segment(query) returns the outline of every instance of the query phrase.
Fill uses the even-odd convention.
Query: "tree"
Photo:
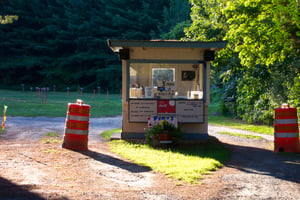
[[[298,1],[288,0],[236,0],[232,1],[222,0],[209,0],[205,1],[191,0],[192,6],[192,25],[186,31],[186,35],[188,39],[193,40],[210,41],[215,40],[227,40],[228,44],[227,48],[218,53],[217,59],[213,63],[213,71],[212,75],[216,79],[212,82],[223,91],[223,102],[226,109],[236,109],[231,113],[236,113],[237,116],[249,122],[261,122],[271,124],[273,119],[273,109],[284,102],[289,102],[294,106],[300,106],[298,99],[300,98],[299,91],[300,61],[299,44],[300,40],[299,5]],[[234,106],[230,106],[228,106],[228,102],[233,102]]]
[[[133,0],[113,0],[109,1],[101,0],[45,0],[41,1],[37,0],[0,0],[0,13],[4,16],[13,14],[19,17],[17,22],[0,26],[0,67],[1,71],[0,78],[0,87],[17,87],[21,84],[32,86],[50,86],[55,83],[57,90],[72,86],[76,87],[79,85],[91,91],[97,86],[118,92],[121,86],[121,64],[117,56],[107,47],[106,38],[131,39],[146,39],[157,38],[161,33],[158,27],[159,22],[163,23],[163,8],[169,6],[169,0],[156,1],[148,0],[135,1]]]
[[[189,26],[190,22],[190,6],[188,0],[170,0],[168,5],[164,7],[163,12],[163,20],[159,24],[159,29],[161,33],[161,37],[164,39],[180,39],[184,37],[184,31],[183,33],[184,28]]]
[[[13,23],[13,22],[18,20],[18,16],[14,15],[7,15],[5,16],[0,16],[0,24],[6,24]]]

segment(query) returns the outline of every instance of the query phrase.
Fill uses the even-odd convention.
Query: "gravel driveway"
[[[295,154],[285,155],[273,153],[273,144],[274,138],[271,136],[233,129],[215,126],[209,126],[209,134],[216,137],[222,142],[227,144],[231,150],[232,154],[230,161],[225,166],[232,169],[231,173],[225,174],[221,177],[221,181],[227,186],[224,190],[220,191],[222,195],[222,199],[254,199],[300,199],[300,154]],[[236,132],[261,136],[265,139],[244,139],[246,138],[228,136],[223,134],[217,134],[222,131]]]
[[[103,140],[99,137],[99,133],[105,130],[121,127],[121,116],[108,118],[90,119],[89,146],[90,152],[81,154],[59,148],[57,144],[41,145],[40,140],[47,132],[57,132],[63,134],[65,118],[54,118],[38,117],[34,118],[12,117],[7,118],[6,134],[1,135],[0,142],[0,199],[128,199],[163,200],[196,199],[224,199],[228,200],[251,199],[300,199],[300,154],[273,154],[273,137],[263,135],[264,139],[246,139],[217,133],[223,131],[251,134],[250,132],[209,125],[209,134],[227,145],[232,153],[231,158],[222,169],[204,177],[201,185],[176,185],[176,181],[167,179],[163,174],[153,173],[150,169],[133,164],[111,153]],[[50,150],[57,153],[44,153]],[[18,193],[14,192],[18,187]],[[72,176],[67,174],[77,174]]]

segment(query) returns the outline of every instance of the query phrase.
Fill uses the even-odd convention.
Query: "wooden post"
[[[38,98],[40,98],[40,88],[38,87],[36,87],[36,93]]]
[[[47,101],[47,97],[49,88],[43,88],[44,92],[43,104],[44,103],[45,105]]]
[[[69,87],[65,88],[67,89],[67,95],[69,95],[69,92],[70,88]]]
[[[107,90],[106,99],[107,103],[109,99],[109,91]]]
[[[22,90],[23,93],[25,89],[24,88],[25,85],[23,84],[21,84]]]
[[[98,91],[98,95],[100,96],[100,91],[101,87],[99,86],[97,87]]]

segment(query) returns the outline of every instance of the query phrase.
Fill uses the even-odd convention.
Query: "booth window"
[[[164,81],[168,81],[175,82],[175,68],[152,68],[152,83],[153,87],[158,87],[159,83],[160,82]]]
[[[204,82],[203,78],[204,70],[203,64],[199,63],[159,63],[137,62],[129,62],[129,91],[129,98],[132,99],[203,99],[203,88]]]

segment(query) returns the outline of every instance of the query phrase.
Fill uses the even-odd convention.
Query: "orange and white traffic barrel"
[[[87,150],[88,148],[88,140],[89,124],[90,110],[90,106],[85,104],[84,105],[82,100],[77,100],[77,102],[75,103],[69,103],[68,106],[64,134],[64,141],[62,146],[65,148],[77,150]]]
[[[297,109],[295,108],[290,108],[287,104],[283,104],[281,108],[279,108],[275,109],[274,133],[274,152],[292,152],[296,153],[300,152],[299,137],[299,129],[298,124]]]

